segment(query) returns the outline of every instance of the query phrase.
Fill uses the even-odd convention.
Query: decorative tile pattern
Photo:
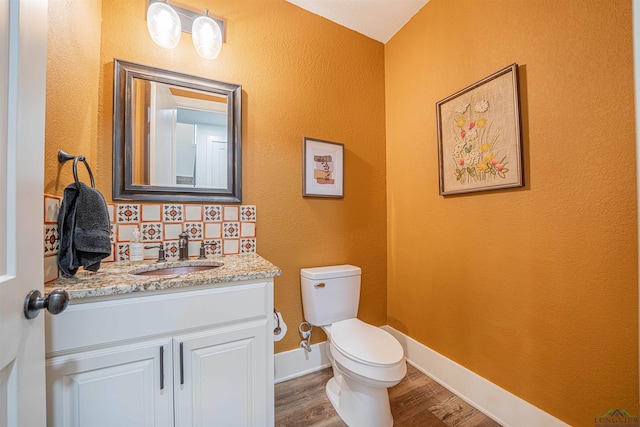
[[[188,221],[202,221],[202,206],[200,205],[185,205],[185,220]]]
[[[44,255],[45,257],[57,254],[59,250],[59,241],[58,226],[55,224],[44,224]]]
[[[223,255],[230,255],[239,254],[240,252],[240,243],[238,239],[224,239],[223,242],[223,250],[222,248]]]
[[[142,221],[147,221],[158,222],[162,220],[162,205],[142,205]]]
[[[224,206],[223,209],[223,220],[226,221],[239,221],[239,207],[237,206]]]
[[[244,205],[240,207],[241,211],[241,221],[256,221],[256,207],[251,205]]]
[[[129,243],[118,243],[114,246],[116,246],[116,252],[115,257],[116,261],[128,261],[129,259]]]
[[[162,233],[162,223],[158,222],[150,222],[148,223],[142,223],[141,228],[142,242],[158,242],[163,240]]]
[[[210,205],[204,207],[204,220],[207,222],[222,222],[222,206],[218,205]]]
[[[206,256],[214,256],[256,253],[256,206],[252,205],[153,204],[127,203],[108,203],[107,207],[110,221],[110,239],[112,247],[111,255],[101,261],[106,262],[129,261],[129,245],[136,227],[140,229],[142,241],[147,245],[164,245],[167,260],[177,260],[179,256],[178,244],[179,234],[184,231],[189,234],[189,258],[198,258],[200,251],[200,245],[204,240]],[[57,227],[57,216],[60,208],[61,198],[57,196],[44,194],[44,232],[45,280],[54,280],[59,277],[56,255],[59,251],[60,239]],[[144,258],[148,260],[157,259],[158,248],[144,250]]]
[[[113,223],[115,222],[115,205],[113,204],[107,204],[107,206],[109,217],[110,222]]]
[[[190,240],[188,244],[188,254],[190,258],[198,258],[200,253],[200,249],[202,242],[202,240],[198,241],[194,241]],[[206,247],[205,249],[205,256],[206,254]]]
[[[117,204],[116,207],[116,223],[136,223],[140,221],[140,204]]]
[[[164,239],[167,240],[175,240],[179,239],[179,234],[182,233],[182,224],[171,224],[173,223],[167,224],[165,222],[164,227]]]
[[[218,239],[214,240],[206,240],[204,241],[206,250],[206,254],[207,256],[211,256],[222,255],[222,241],[221,239]]]
[[[165,204],[163,207],[163,222],[183,222],[184,220],[183,205]]]
[[[60,198],[52,196],[44,195],[44,210],[45,208],[44,217],[44,223],[57,223],[58,216],[60,205]]]
[[[188,222],[184,224],[184,231],[188,233],[189,239],[198,240],[203,240],[203,222]]]
[[[255,238],[256,234],[256,224],[253,222],[244,222],[240,223],[240,237],[248,237]]]
[[[224,239],[233,238],[239,238],[240,224],[239,222],[224,222],[223,225],[223,237]]]
[[[222,237],[221,227],[221,223],[206,223],[204,224],[205,228],[204,237],[206,239],[218,239]]]
[[[133,238],[133,234],[136,228],[140,228],[138,224],[118,224],[117,229],[116,242],[130,242]]]
[[[114,244],[111,245],[111,250],[110,255],[102,260],[102,262],[114,262],[116,259],[116,249]]]
[[[240,245],[241,253],[256,253],[256,239],[250,238],[252,239],[241,239]]]
[[[58,279],[59,275],[58,262],[58,256],[50,256],[44,258],[44,282],[46,283]]]
[[[170,241],[172,242],[165,242],[164,244],[165,252],[165,256],[167,260],[175,260],[179,258],[179,251],[178,242],[174,241]]]

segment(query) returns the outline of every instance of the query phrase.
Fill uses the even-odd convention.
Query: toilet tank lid
[[[351,265],[337,265],[335,266],[330,266],[310,268],[305,268],[301,269],[301,276],[308,279],[315,280],[320,280],[341,277],[345,277],[359,275],[361,274],[361,268]]]

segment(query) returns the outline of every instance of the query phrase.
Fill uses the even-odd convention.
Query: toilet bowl
[[[337,412],[346,424],[352,427],[388,427],[393,425],[387,389],[399,383],[406,374],[406,365],[403,348],[393,336],[384,330],[361,321],[356,316],[359,303],[360,281],[361,271],[358,267],[344,265],[337,266],[301,269],[301,282],[305,319],[312,324],[321,327],[327,335],[327,354],[333,369],[333,376],[326,385],[326,393]]]

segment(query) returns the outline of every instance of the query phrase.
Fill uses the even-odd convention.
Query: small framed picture
[[[340,198],[344,197],[344,144],[305,137],[303,140],[303,197],[329,197]]]

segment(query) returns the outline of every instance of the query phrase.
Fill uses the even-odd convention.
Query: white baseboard
[[[312,351],[308,352],[301,348],[275,354],[274,360],[275,366],[275,384],[279,383],[323,369],[330,366],[330,362],[326,354],[326,341],[320,343],[311,345]]]
[[[567,427],[567,424],[520,398],[494,384],[480,376],[389,326],[383,326],[382,328],[392,334],[402,344],[408,362],[446,388],[505,427],[514,426],[559,427]]]
[[[389,326],[381,327],[392,334],[402,345],[408,362],[446,388],[497,422],[504,426],[568,427],[567,424],[520,398],[494,384],[464,367]],[[297,349],[275,354],[275,383],[283,382],[331,366],[326,354],[326,342],[313,345],[310,353],[302,349]]]

